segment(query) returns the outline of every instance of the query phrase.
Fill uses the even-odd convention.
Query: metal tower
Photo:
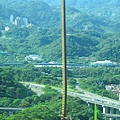
[[[66,67],[67,69],[66,64],[66,24],[65,9],[65,0],[62,0],[62,113],[61,120],[66,120],[66,110],[67,96],[67,74],[66,76],[67,72]]]

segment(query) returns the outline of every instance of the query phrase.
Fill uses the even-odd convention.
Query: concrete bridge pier
[[[116,109],[116,110],[115,114],[119,114],[119,109]]]
[[[116,120],[120,120],[120,118],[116,118]]]
[[[114,108],[110,108],[110,114],[114,114]]]
[[[120,111],[119,113],[119,109],[116,109],[115,114],[118,114],[119,116]],[[120,118],[116,118],[116,120],[120,120]]]
[[[103,114],[109,113],[108,112],[108,107],[104,106],[102,106],[103,108]]]
[[[105,106],[101,106],[103,107],[103,114],[114,114],[114,108],[110,108]],[[108,117],[109,120],[114,120],[114,118],[112,118]]]
[[[111,120],[115,120],[112,118],[108,119]]]
[[[119,109],[111,108],[110,109],[110,114],[118,114],[119,116]],[[120,118],[117,118],[113,117],[115,118],[111,118],[108,120],[120,120]]]

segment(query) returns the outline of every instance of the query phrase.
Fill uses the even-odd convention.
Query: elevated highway
[[[119,101],[105,97],[103,97],[99,95],[85,91],[79,88],[76,89],[79,91],[75,92],[67,91],[67,94],[74,97],[78,97],[84,101],[89,104],[96,104],[100,106],[101,106],[103,114],[108,120],[120,120],[120,101]],[[42,93],[41,92],[41,91],[45,86],[37,84],[28,83],[24,83],[25,85],[29,85],[29,89],[30,88],[40,96],[41,95],[39,94],[43,94],[43,90]],[[57,92],[62,92],[62,89],[60,88],[55,88],[57,87],[53,88],[59,91]]]
[[[26,108],[12,108],[4,107],[0,107],[0,110],[6,110],[17,111],[21,111],[25,109]]]

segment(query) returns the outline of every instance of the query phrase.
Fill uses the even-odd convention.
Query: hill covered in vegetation
[[[59,120],[61,119],[61,115],[62,99],[61,101],[62,95],[56,90],[49,86],[52,85],[61,87],[61,80],[58,80],[57,76],[60,71],[61,73],[61,69],[51,68],[43,68],[39,69],[32,66],[26,66],[23,68],[19,68],[5,67],[1,68],[1,78],[3,78],[4,83],[4,85],[2,81],[0,92],[1,93],[2,91],[2,95],[0,98],[1,99],[0,104],[1,107],[21,107],[26,109],[22,111],[9,116],[6,110],[6,113],[0,112],[0,118],[4,120],[16,120],[31,119],[36,120],[34,119],[53,120],[51,119]],[[67,116],[69,120],[71,118],[76,119],[80,119],[89,120],[93,119],[93,110],[88,104],[77,97],[72,97],[68,96],[67,103]],[[45,94],[41,94],[39,97],[32,92],[21,84],[17,82],[22,80],[24,82],[31,81],[29,82],[34,82],[44,84],[45,86],[43,90]],[[103,120],[103,116],[100,110],[98,110],[98,119]],[[75,81],[73,84],[71,78],[70,82],[68,79],[68,83],[70,86],[70,83],[75,85]],[[44,74],[42,74],[46,72],[50,73],[48,75]],[[5,92],[5,88],[3,92],[3,87],[4,89],[6,85],[7,87]],[[6,91],[10,90],[9,91],[9,92]],[[21,96],[18,95],[20,94]]]
[[[61,13],[60,7],[54,5],[52,1],[40,1],[42,0],[34,1],[29,0],[23,1],[13,1],[15,0],[5,2],[1,0],[1,19],[0,30],[1,28],[0,37],[0,56],[1,62],[25,62],[24,60],[25,56],[32,54],[37,54],[43,57],[42,58],[43,62],[53,61],[57,61],[61,62]],[[119,14],[117,14],[120,6],[116,4],[117,1],[103,1],[99,2],[95,1],[91,1],[92,4],[88,5],[89,1],[86,1],[85,5],[83,1],[76,0],[74,1],[70,0],[67,4],[66,12],[67,34],[67,49],[68,61],[75,62],[79,61],[79,57],[87,57],[90,59],[86,62],[91,62],[91,60],[102,60],[109,59],[113,61],[119,62],[120,58],[119,51],[120,47],[119,41],[120,43],[119,36]],[[33,27],[23,28],[14,25],[9,23],[9,19],[10,15],[23,17],[28,17],[28,22],[33,24]],[[112,10],[113,7],[116,7],[116,11],[112,11],[110,16],[106,10],[107,9],[106,5],[109,5],[109,9]],[[96,3],[96,6],[101,6],[93,10],[91,6],[94,5],[94,7]],[[8,31],[4,31],[4,29],[7,25],[10,29]],[[103,11],[107,15],[98,14],[98,13]],[[115,20],[112,16],[114,12],[116,13]],[[79,8],[78,5],[82,5],[84,7]],[[92,12],[88,13],[90,7]],[[2,54],[6,52],[8,54]],[[104,9],[102,8],[103,3]],[[50,5],[46,3],[52,4]],[[88,10],[84,9],[88,8]],[[56,3],[57,5],[57,0]]]
[[[43,62],[56,61],[61,62],[61,3],[57,0],[53,2],[52,0],[35,0],[37,1],[29,0],[0,0],[0,63],[12,63],[21,62],[26,64],[25,57],[29,55],[38,55],[42,56],[42,61],[34,61],[37,62]],[[68,0],[66,9],[67,41],[67,61],[77,63],[88,63],[92,61],[109,59],[113,61],[120,62],[120,37],[119,30],[120,32],[119,11],[119,0],[91,0],[91,2],[88,0]],[[0,105],[2,107],[24,107],[22,108],[31,107],[19,113],[11,116],[0,115],[0,119],[6,120],[25,119],[39,119],[39,118],[47,120],[48,119],[60,119],[61,103],[61,94],[49,87],[48,85],[60,87],[62,80],[58,78],[61,77],[61,68],[42,68],[38,69],[30,66],[23,68],[16,68],[2,67],[0,70],[0,100],[1,98]],[[110,92],[105,90],[105,84],[119,84],[120,79],[119,74],[119,68],[98,68],[98,69],[89,67],[91,68],[85,69],[77,69],[74,71],[67,71],[69,77],[68,84],[70,88],[75,88],[76,80],[71,77],[80,77],[80,87],[84,87],[82,88],[93,92],[97,90],[98,94],[116,99],[119,97]],[[68,113],[67,117],[76,119],[93,120],[93,110],[84,102],[81,99],[69,97],[68,100],[67,113]],[[46,85],[45,89],[44,90],[44,94],[39,97],[33,93],[30,89],[23,86],[19,81],[30,82],[34,82]],[[32,23],[32,27],[23,27],[10,23],[10,15],[13,15],[15,19],[18,15],[21,18],[28,17],[28,23]],[[99,110],[99,120],[104,120],[101,113]]]
[[[32,91],[30,91],[25,87],[17,81],[15,81],[14,76],[14,70],[13,72],[12,68],[8,68],[8,67],[4,69],[0,68],[0,84],[1,82],[0,89],[0,97],[16,98],[20,98],[21,99],[34,94]]]

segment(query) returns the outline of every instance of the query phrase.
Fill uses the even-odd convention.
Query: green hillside
[[[0,84],[1,82],[0,87],[0,97],[5,97],[12,98],[16,99],[14,98],[19,98],[21,99],[34,94],[33,93],[33,92],[29,90],[17,81],[15,80],[14,75],[12,68],[6,67],[8,68],[0,68]]]
[[[57,23],[59,22],[58,19],[60,19],[60,14],[59,16],[58,12],[52,10],[49,5],[48,5],[42,1],[23,1],[17,2],[17,1],[9,5],[9,9],[10,8],[20,13],[21,14],[23,15],[21,16],[27,17],[29,19],[29,23],[31,23],[35,25],[37,25],[41,27],[53,27],[59,24]]]
[[[93,14],[95,16],[102,17],[106,19],[107,21],[107,19],[116,21],[116,19],[119,19],[120,15],[119,10],[120,12],[120,4],[119,0],[99,0],[101,1],[97,0],[68,0],[70,1],[66,1],[66,6],[68,7],[72,7],[76,8],[82,12],[86,14]],[[57,6],[57,7],[61,5],[61,2],[58,0],[54,1],[56,2],[49,0],[42,0],[51,6]]]
[[[37,54],[43,56],[43,62],[54,60],[60,62],[61,60],[61,18],[60,8],[50,6],[46,3],[40,0],[38,1],[10,1],[8,0],[5,7],[5,1],[1,1],[1,8],[0,6],[2,12],[0,26],[1,30],[0,35],[0,58],[1,62],[24,62],[25,56],[32,54]],[[86,9],[86,14],[82,9],[75,9],[78,8],[73,6],[66,8],[66,14],[67,36],[67,49],[68,61],[74,62],[79,61],[79,57],[84,57],[95,58],[95,60],[102,60],[109,59],[114,61],[119,62],[119,51],[120,47],[119,32],[119,26],[120,24],[118,20],[119,18],[119,14],[112,18],[112,17],[107,18],[101,15],[93,14],[92,11],[90,15]],[[29,23],[33,23],[34,27],[22,28],[18,26],[13,25],[8,22],[11,14],[15,17],[19,16],[22,17],[27,17]],[[109,9],[112,10],[113,6],[116,7],[116,14],[119,9],[119,5],[117,8],[115,4],[110,3],[112,2],[105,0],[105,5],[111,4]],[[102,9],[101,7],[97,9],[90,9],[97,14],[100,9],[101,12],[106,10],[107,8]],[[75,6],[78,5],[79,0],[77,1],[71,1]],[[10,27],[10,31],[3,31],[6,26]],[[101,5],[104,1],[98,2],[95,4]],[[82,6],[87,6],[89,2],[88,0],[85,5]],[[110,16],[109,15],[106,11],[106,16]],[[7,53],[6,55],[2,53]],[[83,3],[81,0],[81,4]],[[51,3],[52,5],[52,0]],[[90,62],[92,61],[87,61]]]
[[[24,63],[25,67],[0,67],[0,107],[17,107],[28,108],[21,112],[17,112],[17,114],[9,116],[0,112],[0,119],[3,120],[24,120],[30,119],[34,120],[38,119],[49,120],[59,120],[61,113],[61,94],[57,90],[53,90],[50,86],[61,87],[61,80],[62,73],[61,68],[35,68],[32,64],[36,63],[41,62],[45,63],[51,61],[61,62],[62,47],[61,46],[61,4],[59,0],[0,0],[0,66],[2,62],[3,63]],[[67,62],[72,63],[79,63],[88,64],[91,62],[99,60],[110,60],[119,63],[120,61],[120,20],[119,22],[120,14],[119,15],[120,8],[120,4],[119,0],[99,0],[68,0],[66,6],[66,24],[67,56]],[[118,100],[118,96],[111,92],[105,90],[105,85],[114,84],[119,84],[120,79],[119,75],[120,71],[119,68],[99,67],[96,68],[92,67],[87,67],[87,69],[83,67],[84,68],[77,68],[71,71],[67,69],[68,77],[68,87],[72,89],[76,88],[76,82],[80,81],[80,87],[89,91]],[[68,97],[67,115],[68,119],[93,120],[93,109],[84,102],[79,98]],[[33,82],[46,85],[42,92],[45,92],[39,97],[27,87],[23,86],[19,81],[28,82]],[[10,20],[10,15],[13,15],[15,19],[18,15],[21,18],[28,17],[28,23],[32,23],[31,27],[18,26],[9,22]],[[38,60],[30,62],[25,60],[25,57],[29,55],[38,55],[42,56],[42,60]],[[98,120],[104,120],[101,112],[98,110]],[[77,77],[80,79],[73,79]],[[8,30],[4,29],[8,27]]]

